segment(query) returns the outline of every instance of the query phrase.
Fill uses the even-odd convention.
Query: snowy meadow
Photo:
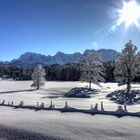
[[[97,115],[92,116],[92,115],[80,113],[63,113],[56,111],[46,111],[42,110],[38,111],[22,109],[17,109],[6,107],[0,106],[0,124],[6,134],[4,136],[2,132],[0,137],[7,138],[13,135],[14,139],[19,139],[20,133],[24,134],[22,139],[30,139],[33,134],[35,139],[68,139],[74,139],[78,140],[83,139],[104,139],[108,140],[115,139],[134,139],[138,140],[140,136],[139,132],[140,128],[140,122],[138,117],[126,117],[118,118],[113,116]],[[56,107],[62,107],[65,105],[65,101],[67,101],[68,105],[76,108],[89,109],[91,105],[95,105],[96,102],[100,104],[103,100],[105,110],[116,110],[118,105],[118,104],[114,102],[107,99],[106,96],[109,93],[115,90],[127,88],[123,86],[118,87],[117,83],[101,83],[100,87],[96,85],[92,84],[92,88],[97,89],[99,93],[95,94],[91,94],[91,98],[72,98],[64,97],[64,94],[74,87],[86,87],[88,83],[74,82],[45,82],[45,88],[38,90],[32,91],[30,86],[32,83],[32,81],[8,81],[0,81],[0,96],[1,102],[5,99],[5,103],[12,102],[13,100],[14,104],[19,104],[20,101],[24,100],[25,105],[36,105],[38,101],[40,103],[44,102],[45,106],[49,106],[52,100]],[[139,112],[140,104],[135,104],[133,105],[127,106],[127,109],[132,112]],[[138,84],[132,84],[132,89],[139,89],[140,85]],[[17,136],[12,134],[13,131],[16,132]],[[10,130],[8,134],[7,136],[7,130]],[[12,90],[14,92],[8,92]]]
[[[0,0],[0,16],[1,20],[0,27],[0,44],[1,48],[0,63],[0,140],[140,140],[140,38],[140,0],[68,0],[19,0]]]

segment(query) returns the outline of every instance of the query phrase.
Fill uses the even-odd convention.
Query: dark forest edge
[[[79,81],[81,76],[81,69],[80,67],[81,63],[79,62],[75,63],[70,63],[62,65],[58,64],[49,65],[43,66],[46,72],[46,79],[49,81]],[[32,76],[33,68],[28,68],[24,69],[19,67],[13,66],[9,66],[5,64],[0,64],[0,77],[2,77],[2,79],[6,79],[21,80],[32,80]],[[103,65],[105,69],[104,71],[105,75],[104,76],[105,82],[115,82],[114,70],[115,68],[115,61],[111,61],[107,62],[104,62]],[[135,82],[140,82],[140,76],[138,76],[132,81]],[[140,75],[140,71],[138,74]]]

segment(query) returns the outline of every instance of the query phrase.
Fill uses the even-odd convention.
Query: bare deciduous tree
[[[35,88],[40,89],[40,87],[45,85],[45,80],[46,82],[45,77],[45,71],[43,67],[41,66],[43,65],[39,65],[37,66],[36,66],[32,74],[33,84],[30,86],[37,87]]]

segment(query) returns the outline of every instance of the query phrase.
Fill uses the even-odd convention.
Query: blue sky
[[[0,60],[10,60],[18,57],[25,52],[34,52],[43,54],[48,55],[54,55],[56,52],[61,51],[65,53],[82,52],[86,49],[93,49],[108,48],[115,49],[119,51],[124,47],[122,46],[131,39],[136,46],[140,49],[140,32],[135,26],[131,25],[126,31],[123,23],[114,29],[114,21],[116,20],[113,16],[113,10],[122,7],[122,0],[64,0],[0,0],[0,49],[1,47],[0,56]]]

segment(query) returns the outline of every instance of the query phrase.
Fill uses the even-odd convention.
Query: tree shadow
[[[50,98],[48,99],[60,98],[62,96],[44,96],[40,98]]]
[[[4,91],[0,92],[0,94],[9,94],[21,92],[29,92],[36,91],[36,89],[27,89],[25,90],[17,90],[13,91],[15,90],[11,91]]]
[[[6,126],[0,125],[0,138],[8,140],[57,140],[57,138],[55,138],[48,136],[44,135],[40,133],[33,132],[20,129],[8,127]]]

